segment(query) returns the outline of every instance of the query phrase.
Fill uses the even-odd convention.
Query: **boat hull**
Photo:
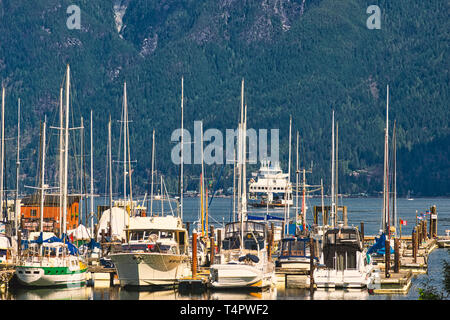
[[[177,284],[179,279],[188,275],[189,269],[189,259],[187,255],[168,254],[160,253],[117,253],[110,256],[116,268],[121,287],[130,286],[167,286]]]
[[[275,274],[274,270],[269,271],[257,266],[237,264],[222,264],[218,265],[212,265],[210,268],[210,287],[219,289],[234,288],[260,289],[269,287],[275,284]]]
[[[50,267],[28,266],[17,266],[15,273],[20,284],[27,286],[45,287],[50,286],[69,286],[84,285],[86,282],[86,275],[87,269],[72,270],[67,267]]]
[[[318,288],[362,288],[366,287],[369,282],[370,275],[370,271],[361,272],[357,270],[349,270],[339,271],[331,269],[320,269],[314,272],[314,282]]]

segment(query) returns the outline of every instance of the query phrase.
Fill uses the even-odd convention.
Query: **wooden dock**
[[[9,268],[4,269],[0,270],[0,288],[3,288],[8,287],[10,281],[13,277],[15,272],[15,269]]]
[[[182,278],[178,280],[178,288],[181,293],[187,292],[202,292],[206,290],[209,282],[209,268],[201,268],[194,276],[192,275]]]

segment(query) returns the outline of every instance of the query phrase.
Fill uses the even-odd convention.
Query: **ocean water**
[[[237,291],[215,292],[208,291],[197,295],[192,294],[184,295],[174,289],[161,291],[148,291],[123,289],[118,286],[104,288],[90,287],[59,289],[43,289],[9,288],[0,292],[0,299],[5,300],[146,300],[220,300],[224,299],[239,300],[257,300],[261,299],[280,300],[300,300],[311,299],[308,290],[300,289],[286,289],[281,286],[259,293],[253,293]],[[337,290],[330,292],[315,291],[313,299],[326,300],[418,300],[419,295],[418,288],[433,287],[439,292],[444,292],[443,277],[443,260],[450,261],[450,254],[448,249],[434,249],[429,258],[429,268],[427,274],[415,276],[408,294],[382,294],[369,295],[367,290],[348,291],[344,290]],[[450,230],[450,198],[418,198],[413,200],[399,199],[397,205],[399,218],[407,221],[407,225],[402,227],[402,235],[410,235],[416,220],[416,213],[426,212],[431,206],[436,205],[438,217],[438,235],[444,235],[446,230]],[[360,226],[360,222],[364,221],[365,235],[376,235],[380,227],[382,204],[382,198],[345,198],[340,201],[339,205],[346,205],[348,209],[348,225]],[[232,198],[216,198],[210,201],[209,214],[209,222],[214,224],[218,227],[232,219]],[[191,232],[194,227],[193,222],[198,220],[200,203],[199,198],[185,198],[184,221],[191,221]],[[309,198],[305,201],[308,207],[307,216],[308,222],[312,222],[312,209],[314,205],[321,206],[321,198]],[[284,213],[283,209],[270,210],[270,214],[282,217]],[[261,215],[265,213],[266,209],[250,210],[254,215]],[[153,202],[154,212],[160,211],[160,201]],[[164,202],[164,212],[170,215],[170,206]],[[97,198],[96,204],[103,204],[104,200]],[[294,216],[295,208],[291,208],[290,217]],[[172,207],[176,213],[176,205],[172,202]],[[325,200],[325,206],[329,202]]]

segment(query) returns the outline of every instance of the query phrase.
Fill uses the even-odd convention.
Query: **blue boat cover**
[[[41,244],[44,243],[48,243],[63,242],[63,240],[57,237],[53,236],[45,240],[43,240],[43,235],[41,232],[37,240],[22,240],[20,244],[25,246],[25,249],[28,248],[28,244],[31,243]],[[68,241],[67,235],[63,234],[63,239],[66,237],[66,243],[68,247],[69,253],[72,255],[77,255],[78,251],[77,247]]]
[[[376,239],[377,239],[374,245],[373,245],[368,249],[367,254],[370,254],[375,253],[379,255],[384,255],[385,253],[385,246],[386,236],[383,232],[378,239],[377,237]],[[390,249],[390,253],[393,254],[394,252],[394,251],[391,246]]]
[[[277,220],[282,221],[285,219],[283,218],[270,215],[262,216],[247,215],[247,219],[250,220]]]

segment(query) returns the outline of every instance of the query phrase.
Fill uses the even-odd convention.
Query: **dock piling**
[[[400,239],[396,237],[394,240],[394,255],[395,253],[394,260],[394,273],[399,273],[400,265],[400,256],[399,243]]]
[[[385,277],[388,278],[390,277],[390,241],[388,237],[385,242]]]
[[[215,240],[214,227],[212,224],[210,227],[211,236],[210,237],[210,265],[212,265],[214,264],[215,248]]]
[[[197,274],[197,233],[195,232],[193,232],[192,239],[192,278],[195,278]]]
[[[310,237],[310,289],[310,295],[313,295],[314,291],[314,276],[313,278],[314,272],[314,258],[315,254],[314,245],[314,241],[312,237]]]

